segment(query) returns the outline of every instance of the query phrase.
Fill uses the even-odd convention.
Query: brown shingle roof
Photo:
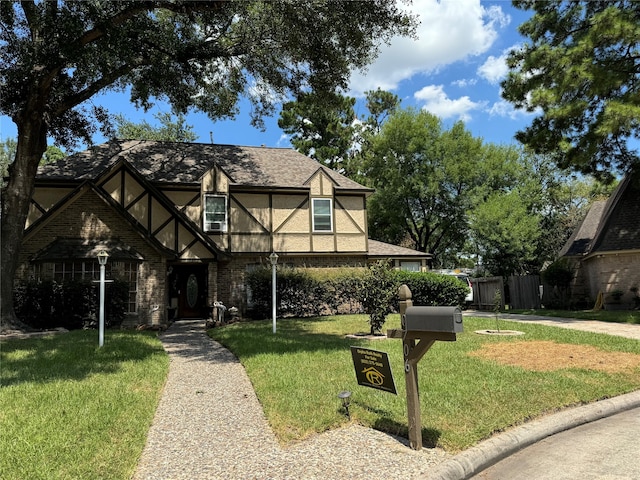
[[[374,258],[378,257],[382,258],[405,257],[432,258],[431,254],[382,242],[370,239],[368,241],[369,249],[368,256]]]
[[[91,179],[121,159],[125,160],[150,181],[157,183],[199,183],[203,175],[215,165],[223,169],[235,185],[263,187],[305,187],[305,183],[321,168],[335,183],[337,190],[373,191],[357,183],[338,173],[323,166],[316,161],[291,149],[194,143],[183,143],[148,141],[112,141],[68,157],[56,163],[40,167],[38,171],[38,179],[75,181]]]

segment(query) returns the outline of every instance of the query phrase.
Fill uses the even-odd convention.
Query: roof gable
[[[625,176],[607,202],[605,201],[594,202],[584,219],[567,242],[561,252],[561,256],[582,256],[596,253],[611,252],[627,250],[640,250],[640,173]]]

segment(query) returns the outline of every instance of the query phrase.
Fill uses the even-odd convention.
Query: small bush
[[[14,305],[17,317],[33,328],[46,329],[62,327],[70,330],[97,326],[99,306],[99,289],[98,284],[91,281],[71,281],[62,283],[50,280],[43,281],[29,281],[18,284],[14,291]],[[105,292],[105,319],[106,327],[120,325],[124,319],[128,300],[128,283],[116,280],[107,284]]]
[[[396,310],[398,289],[400,285],[398,277],[395,271],[391,270],[385,262],[378,262],[370,267],[369,273],[365,278],[360,291],[359,297],[365,311],[369,316],[370,332],[372,335],[380,331],[386,320],[387,315]]]

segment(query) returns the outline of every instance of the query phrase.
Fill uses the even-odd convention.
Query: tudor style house
[[[95,278],[99,268],[96,253],[105,249],[109,255],[107,269],[109,276],[126,280],[129,285],[128,324],[165,324],[169,318],[208,317],[214,302],[238,307],[243,313],[248,305],[244,279],[247,272],[266,262],[273,251],[279,255],[278,265],[319,267],[362,266],[379,259],[389,259],[395,267],[410,270],[427,270],[428,254],[368,239],[366,201],[371,190],[291,149],[145,141],[112,141],[39,168],[21,252],[19,278],[64,279]]]

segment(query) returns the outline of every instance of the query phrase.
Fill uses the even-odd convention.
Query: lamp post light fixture
[[[105,293],[105,271],[107,260],[109,256],[105,250],[101,250],[97,255],[100,268],[100,278],[99,311],[99,347],[102,347],[104,343],[104,315]]]
[[[351,392],[349,391],[342,391],[338,394],[338,398],[340,398],[342,402],[342,407],[344,408],[346,415],[350,421],[350,411],[349,413],[350,400]]]
[[[279,256],[274,252],[272,252],[269,257],[272,267],[272,313],[273,333],[276,334],[276,267]]]

